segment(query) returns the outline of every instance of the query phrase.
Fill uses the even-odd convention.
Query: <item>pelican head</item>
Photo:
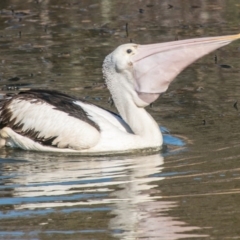
[[[110,54],[106,57],[103,66],[103,72],[108,86],[110,86],[110,92],[112,83],[117,80],[118,87],[122,91],[131,93],[131,96],[136,105],[140,107],[144,107],[155,101],[159,96],[162,93],[166,91],[173,80],[183,69],[201,57],[235,40],[240,38],[240,34],[235,35],[216,37],[199,38],[161,43],[145,45],[141,45],[132,43],[122,45],[117,48]],[[115,80],[112,79],[114,75]]]

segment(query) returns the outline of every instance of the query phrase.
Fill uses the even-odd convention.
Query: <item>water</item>
[[[240,54],[238,41],[211,54],[195,63],[184,71],[154,105],[148,110],[161,125],[171,132],[165,134],[165,149],[159,154],[143,156],[83,157],[75,155],[27,152],[19,150],[1,149],[0,154],[0,239],[240,239],[240,206],[240,165],[239,114],[238,105],[240,88],[239,73],[240,65],[239,60]],[[83,97],[106,108],[114,110],[108,103],[109,94],[102,79],[101,66],[104,57],[118,45],[132,41],[139,43],[153,43],[193,37],[235,34],[239,32],[239,11],[240,5],[237,0],[227,1],[216,0],[212,1],[136,1],[92,1],[66,1],[42,0],[29,1],[11,0],[0,2],[0,86],[3,93],[30,88],[44,88],[57,89],[74,95]]]

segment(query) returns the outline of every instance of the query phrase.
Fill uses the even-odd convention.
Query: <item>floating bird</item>
[[[240,38],[240,34],[228,36],[199,38],[162,43],[142,45],[132,43],[121,45],[105,58],[103,65],[103,75],[116,107],[120,115],[114,113],[85,101],[56,91],[44,90],[36,90],[22,91],[15,95],[5,97],[0,103],[0,146],[16,147],[26,150],[60,152],[77,152],[91,154],[105,154],[121,152],[132,152],[136,150],[147,150],[160,151],[163,141],[161,132],[157,123],[144,108],[156,100],[162,93],[166,91],[169,85],[178,74],[191,63],[210,52],[228,44],[233,41]]]

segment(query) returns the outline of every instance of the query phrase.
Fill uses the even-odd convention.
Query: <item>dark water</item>
[[[154,116],[158,123],[170,130],[171,135],[166,135],[167,146],[161,154],[149,156],[81,157],[72,155],[26,152],[18,150],[2,149],[0,155],[0,239],[7,239],[204,239],[240,239],[240,137],[238,101],[240,100],[240,42],[238,41],[203,58],[184,71],[171,86],[167,93],[160,98],[149,111]],[[82,97],[109,109],[108,100],[109,94],[102,79],[101,66],[104,57],[118,45],[132,41],[139,43],[153,43],[202,36],[213,36],[239,33],[240,11],[240,4],[238,0],[176,1],[159,1],[155,0],[141,1],[109,0],[95,1],[32,0],[27,1],[13,0],[0,0],[0,87],[4,93],[29,88],[45,88],[56,89]],[[178,139],[185,141],[185,146],[180,145]]]

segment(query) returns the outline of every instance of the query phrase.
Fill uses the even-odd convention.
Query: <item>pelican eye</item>
[[[129,54],[133,51],[131,49],[127,49],[126,53],[127,52]]]

